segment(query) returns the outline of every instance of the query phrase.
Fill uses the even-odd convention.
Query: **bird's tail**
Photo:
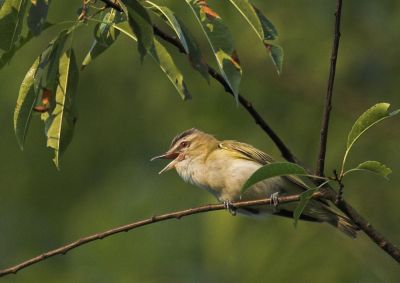
[[[335,214],[336,218],[333,222],[328,222],[331,224],[336,227],[341,231],[347,235],[353,238],[356,238],[358,230],[359,231],[360,230],[358,226],[352,221],[348,218],[341,215],[339,215],[333,212]]]

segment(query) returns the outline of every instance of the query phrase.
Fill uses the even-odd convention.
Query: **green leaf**
[[[294,226],[297,227],[297,224],[300,217],[311,198],[314,192],[315,192],[319,189],[317,188],[311,188],[313,189],[309,189],[301,194],[300,196],[300,200],[293,214],[294,220]]]
[[[75,124],[77,119],[75,105],[75,96],[78,84],[79,71],[74,53],[71,48],[61,55],[59,62],[58,68],[59,77],[55,96],[51,99],[55,99],[54,108],[43,116],[45,125],[45,131],[47,139],[47,147],[54,149],[55,155],[53,161],[59,170],[59,159],[66,149],[72,138]]]
[[[48,89],[54,93],[57,82],[59,60],[63,51],[66,42],[71,31],[71,29],[64,29],[58,34],[56,38],[51,41],[47,47],[40,56],[40,61],[38,70],[35,76],[35,91],[38,92],[42,89]],[[41,99],[37,100],[40,104]]]
[[[274,162],[276,163],[271,163],[263,166],[253,173],[243,186],[242,189],[242,193],[248,189],[255,184],[266,179],[279,176],[290,175],[307,175],[306,170],[300,166],[296,164],[288,162]]]
[[[14,45],[19,39],[21,34],[23,19],[28,2],[28,0],[6,0],[3,4],[0,9],[0,48],[6,52],[12,49]]]
[[[386,179],[388,179],[388,175],[392,173],[392,170],[384,164],[381,163],[377,161],[366,161],[356,166],[358,167],[348,170],[345,174],[345,175],[349,173],[349,172],[360,171],[366,171],[371,172],[380,176]]]
[[[165,21],[169,24],[179,39],[181,43],[186,54],[188,54],[189,60],[193,68],[200,72],[200,73],[209,83],[208,67],[197,42],[195,39],[179,18],[167,7],[157,5],[149,1],[145,1],[151,5],[151,9]]]
[[[122,0],[126,7],[125,12],[127,15],[130,27],[138,40],[138,50],[141,56],[141,60],[149,51],[153,45],[153,38],[154,38],[152,22],[150,17],[147,11],[142,5],[140,1],[136,0]]]
[[[207,5],[206,1],[186,0],[186,1],[191,8],[195,16],[203,30],[215,56],[222,75],[232,91],[235,97],[236,101],[238,101],[239,89],[241,79],[242,71],[235,47],[234,46],[232,37],[228,29],[222,20],[220,16]]]
[[[113,24],[121,21],[121,14],[116,11],[117,10],[112,9],[106,13],[103,18],[102,23],[97,24],[95,30],[95,39],[88,53],[84,59],[82,63],[81,69],[85,68],[90,62],[98,57],[112,45],[118,37],[120,32],[119,30],[114,29]]]
[[[357,119],[352,128],[348,136],[346,152],[345,153],[342,164],[342,172],[344,167],[348,154],[350,150],[354,144],[363,133],[376,124],[390,117],[397,115],[400,111],[400,109],[396,110],[392,112],[387,112],[390,105],[389,103],[378,103],[366,111]]]
[[[32,3],[30,8],[29,11],[27,22],[29,28],[31,32],[34,36],[38,36],[41,32],[46,22],[47,15],[48,11],[48,7],[50,3],[51,0],[31,0]]]
[[[264,45],[270,55],[279,75],[282,71],[283,55],[283,50],[280,46],[267,42],[278,38],[278,34],[276,29],[272,23],[266,18],[260,10],[253,5],[247,0],[229,0],[233,5],[242,15],[245,19],[250,25],[256,33]]]
[[[159,6],[154,3],[150,1],[146,1],[146,3],[150,5],[150,8],[163,18],[166,22],[167,21],[174,31],[178,37],[186,53],[189,53],[189,50],[185,35],[184,34],[180,24],[175,15],[168,7],[160,6]]]
[[[187,88],[182,74],[178,68],[175,64],[172,57],[164,46],[154,38],[153,48],[149,49],[149,53],[153,59],[157,62],[162,70],[167,76],[178,92],[183,100],[190,99],[191,97],[189,92]],[[137,41],[137,39],[129,30],[126,26],[124,22],[118,25],[114,25],[114,28],[118,29],[126,35],[135,41]]]
[[[16,105],[14,113],[14,129],[17,139],[19,145],[22,151],[23,149],[26,135],[35,103],[37,98],[37,94],[34,90],[34,78],[39,65],[40,58],[37,58],[27,73],[20,87],[19,94]]]

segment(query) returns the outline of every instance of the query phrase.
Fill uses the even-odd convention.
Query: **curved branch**
[[[334,35],[330,66],[330,70],[328,82],[327,92],[326,96],[322,123],[320,135],[320,146],[318,158],[317,162],[316,175],[323,176],[324,172],[326,152],[328,132],[329,123],[332,106],[333,89],[336,70],[336,64],[337,60],[340,37],[341,9],[342,11],[342,0],[337,0],[337,5],[335,15],[335,20]]]
[[[6,269],[0,270],[0,277],[11,274],[15,274],[19,271],[56,255],[64,255],[71,250],[94,241],[103,239],[110,236],[123,232],[127,232],[136,228],[155,223],[171,219],[179,219],[183,217],[195,214],[226,209],[225,208],[225,204],[212,204],[199,207],[187,209],[180,211],[174,212],[152,217],[129,224],[91,235],[80,239],[58,248],[52,250],[32,258],[21,263]],[[236,202],[231,204],[233,208],[246,207],[260,205],[269,205],[273,203],[271,198],[257,200]],[[278,197],[278,203],[286,203],[298,201],[300,200],[300,194],[294,195]],[[321,198],[323,193],[317,192],[311,197],[316,198]]]

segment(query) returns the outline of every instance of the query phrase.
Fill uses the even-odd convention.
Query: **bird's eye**
[[[183,147],[188,147],[189,143],[187,141],[183,141],[180,143],[180,147],[185,148]]]

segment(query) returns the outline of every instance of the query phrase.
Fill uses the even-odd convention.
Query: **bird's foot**
[[[233,206],[231,201],[227,200],[223,201],[223,202],[225,209],[229,211],[229,212],[232,216],[236,216],[236,210],[238,210],[234,207]]]
[[[271,194],[271,198],[273,206],[276,207],[279,205],[279,201],[278,196],[279,198],[279,192],[274,192],[276,193]]]

